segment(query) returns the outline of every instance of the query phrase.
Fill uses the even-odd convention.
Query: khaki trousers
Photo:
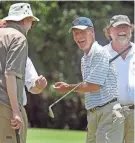
[[[15,130],[14,131],[11,127],[12,111],[11,109],[6,106],[2,104],[0,104],[0,143],[17,143],[16,139]],[[21,112],[21,116],[23,124],[22,133],[21,131],[20,138],[20,143],[26,143],[27,129],[27,116],[24,108],[22,106]]]
[[[110,103],[105,106],[101,107],[100,109],[93,112],[89,112],[89,110],[87,114],[87,119],[88,123],[87,128],[88,128],[87,135],[86,143],[123,143],[124,131],[124,117],[121,112],[122,108],[118,102],[112,102],[114,103]]]
[[[123,111],[125,119],[124,128],[124,143],[135,143],[134,140],[134,109],[129,109],[128,107],[124,106],[123,107]]]

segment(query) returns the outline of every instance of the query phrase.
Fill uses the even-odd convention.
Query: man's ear
[[[90,29],[93,36],[95,39],[95,31],[93,27],[92,29]]]
[[[23,24],[25,25],[27,23],[28,19],[26,18],[24,19],[23,20]]]
[[[131,32],[133,32],[135,28],[135,25],[133,24],[131,24]]]

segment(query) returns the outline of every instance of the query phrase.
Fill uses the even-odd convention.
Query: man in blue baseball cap
[[[110,61],[111,57],[107,50],[102,47],[98,43],[95,39],[95,35],[94,28],[92,21],[88,18],[84,17],[80,17],[76,19],[72,22],[72,26],[69,31],[73,30],[72,31],[74,40],[78,46],[84,53],[84,55],[81,60],[81,70],[82,74],[83,82],[75,84],[70,84],[63,82],[56,82],[54,88],[61,93],[66,93],[73,89],[73,88],[78,87],[73,91],[84,93],[85,97],[85,107],[87,111],[87,119],[88,123],[87,128],[88,128],[87,137],[87,143],[122,143],[123,141],[124,123],[124,118],[120,111],[122,109],[120,105],[117,100],[118,96],[117,79],[116,72],[114,66],[114,64],[109,64],[109,59]]]

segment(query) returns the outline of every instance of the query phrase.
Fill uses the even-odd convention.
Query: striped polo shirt
[[[101,46],[95,41],[92,46],[88,54],[84,54],[84,55],[81,60],[81,69],[83,80],[84,81],[95,84],[101,85],[101,87],[99,91],[95,92],[86,92],[85,95],[85,108],[88,110],[92,108],[97,106],[101,106],[114,98],[118,97],[118,96],[117,77],[115,67],[113,63],[109,64],[109,60],[112,58],[106,49]]]

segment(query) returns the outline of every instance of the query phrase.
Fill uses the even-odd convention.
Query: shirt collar
[[[9,23],[8,23],[7,27],[11,27],[17,30],[23,34],[25,37],[26,35],[26,30],[24,29],[25,28],[16,23],[12,22],[11,22]]]
[[[135,44],[131,42],[130,41],[131,46],[132,46],[128,53],[126,57],[131,56],[129,55],[135,54]],[[113,50],[112,45],[112,41],[107,45],[109,45],[108,48],[109,46],[108,50],[111,52],[117,52]]]
[[[97,40],[96,42],[95,40],[91,47],[88,53],[89,54],[84,53],[84,56],[91,56],[91,55],[93,52],[95,48],[98,44]]]

